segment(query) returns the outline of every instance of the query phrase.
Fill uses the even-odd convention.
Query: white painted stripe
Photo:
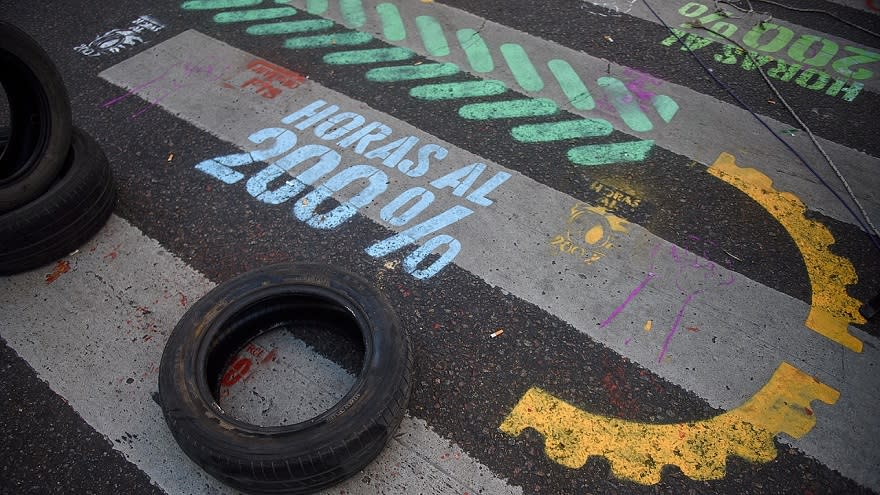
[[[880,462],[880,454],[865,431],[880,431],[880,418],[872,408],[880,377],[873,371],[880,360],[880,340],[853,328],[849,329],[867,344],[863,353],[856,354],[803,327],[809,305],[719,267],[719,280],[736,279],[730,287],[706,287],[684,315],[686,325],[697,324],[703,331],[676,336],[669,361],[657,362],[665,331],[643,333],[643,322],[652,318],[658,328],[669,328],[684,299],[675,278],[681,268],[668,254],[672,246],[637,225],[629,225],[629,234],[613,237],[614,245],[600,261],[588,265],[578,257],[561,255],[549,240],[565,231],[574,199],[509,169],[512,178],[490,194],[493,204],[482,208],[443,189],[434,188],[427,183],[474,161],[486,164],[486,176],[506,170],[497,164],[442,141],[388,115],[310,81],[276,99],[268,99],[234,85],[228,88],[213,78],[177,80],[177,87],[187,80],[186,90],[168,92],[172,82],[140,88],[139,94],[151,102],[162,96],[160,106],[198,127],[245,150],[263,149],[247,139],[252,132],[269,127],[293,129],[300,145],[324,144],[340,154],[342,167],[363,163],[381,163],[314,135],[318,122],[303,128],[282,125],[281,120],[320,99],[338,107],[337,112],[349,111],[388,126],[393,132],[389,139],[367,146],[363,154],[393,139],[412,135],[450,150],[446,159],[434,161],[425,177],[409,177],[388,167],[388,191],[359,212],[391,230],[401,232],[411,225],[393,225],[382,219],[381,210],[397,193],[418,185],[435,191],[438,199],[412,224],[449,207],[468,205],[475,213],[439,231],[462,243],[454,264],[557,316],[598,341],[678,385],[706,399],[712,406],[729,409],[739,405],[767,381],[781,361],[789,362],[840,391],[843,396],[835,406],[816,405],[817,426],[809,434],[790,443],[864,485],[880,489],[880,473],[872,467]],[[134,88],[185,62],[213,61],[229,68],[229,80],[239,85],[253,56],[194,31],[187,31],[101,73],[101,77],[125,88]],[[651,270],[659,276],[617,320],[618,326],[599,326]],[[698,289],[706,282],[697,276],[682,281],[688,289]],[[397,264],[412,248],[386,257]],[[231,185],[217,184],[222,187],[246,189],[247,178]],[[308,228],[292,213],[290,228]],[[241,171],[248,177],[257,175],[263,164]],[[351,249],[364,249],[375,240],[366,239]],[[264,207],[293,209],[291,203]]]
[[[549,98],[571,113],[589,118],[606,118],[616,129],[640,139],[653,139],[656,145],[710,166],[721,152],[730,152],[768,175],[778,189],[793,192],[811,209],[847,223],[854,224],[853,218],[794,156],[745,110],[683,86],[663,81],[656,88],[650,84],[648,91],[669,96],[679,104],[679,110],[671,122],[665,123],[656,115],[650,115],[655,128],[647,132],[633,132],[606,101],[596,82],[601,77],[612,76],[623,81],[632,81],[640,73],[637,68],[629,68],[531,35],[439,3],[399,2],[398,7],[407,24],[408,39],[401,41],[384,41],[408,48],[424,56],[444,61],[451,61],[480,78],[501,80],[513,89],[519,88],[515,78],[496,52],[503,43],[516,43],[523,46],[545,82],[543,90],[528,93],[528,96]],[[495,71],[483,73],[470,70],[467,56],[458,44],[450,42],[450,55],[446,57],[429,56],[418,36],[413,19],[421,15],[431,15],[443,20],[447,36],[451,41],[455,30],[469,28],[479,32],[496,57]],[[819,137],[819,141],[835,162],[872,218],[880,218],[880,188],[875,170],[880,169],[880,159]],[[564,59],[573,66],[597,101],[597,110],[579,110],[571,105],[547,68],[547,62],[554,59]],[[804,132],[785,137],[842,197],[847,193]],[[384,39],[382,29],[376,16],[371,16],[361,29],[380,39]],[[779,134],[792,126],[764,116],[760,117]],[[344,25],[346,21],[331,1],[331,8],[324,15]],[[375,12],[374,6],[384,0],[365,0],[365,11]],[[631,16],[645,9],[643,2],[635,2]],[[293,5],[304,8],[305,0],[292,0]],[[601,33],[595,33],[594,39],[602,41]],[[819,91],[817,97],[832,98]],[[705,48],[713,53],[720,50]]]
[[[151,396],[157,393],[158,366],[166,338],[188,306],[213,287],[212,283],[125,221],[114,216],[96,238],[67,258],[71,269],[49,284],[45,275],[52,270],[51,266],[0,280],[0,321],[6,322],[2,332],[10,347],[21,357],[96,430],[107,437],[124,456],[143,471],[168,494],[228,494],[237,493],[208,476],[182,453],[169,432],[159,406]],[[407,416],[384,452],[358,476],[324,493],[422,493],[440,495],[454,492],[520,494],[522,489],[508,485],[456,446],[431,430],[424,421]],[[313,353],[305,353],[317,361],[323,358]]]

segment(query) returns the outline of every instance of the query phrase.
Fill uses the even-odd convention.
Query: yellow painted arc
[[[676,424],[645,424],[592,414],[581,410],[538,388],[530,388],[500,425],[501,432],[517,437],[527,428],[533,428],[544,437],[546,454],[557,463],[573,469],[581,468],[591,456],[601,456],[607,459],[615,476],[646,485],[659,483],[664,465],[677,465],[685,475],[696,480],[722,479],[726,473],[726,460],[729,455],[735,455],[753,462],[769,462],[777,456],[774,436],[782,431],[797,439],[810,431],[817,421],[809,403],[816,399],[831,405],[839,399],[839,392],[787,363],[782,363],[765,386],[740,407],[706,420]]]
[[[811,310],[805,321],[807,327],[856,352],[862,352],[863,342],[848,332],[848,325],[853,324],[862,324],[866,322],[859,312],[860,302],[846,293],[846,286],[856,284],[858,280],[853,264],[847,259],[832,253],[828,247],[836,241],[829,229],[820,223],[806,218],[806,206],[794,194],[776,191],[770,178],[756,169],[739,167],[734,156],[723,152],[707,171],[742,191],[768,211],[787,231],[800,251],[805,263],[812,290]]]

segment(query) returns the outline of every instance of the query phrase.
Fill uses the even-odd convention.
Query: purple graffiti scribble
[[[671,273],[666,274],[664,278],[671,279],[672,283],[680,292],[685,297],[673,323],[664,340],[657,361],[661,362],[667,353],[673,339],[681,325],[685,310],[704,289],[707,284],[711,288],[713,283],[703,284],[712,280],[721,280],[715,287],[728,286],[734,283],[735,277],[732,273],[727,279],[717,270],[720,266],[704,257],[705,264],[698,255],[687,250],[670,244],[668,250],[664,250],[669,256],[675,267]],[[608,317],[600,324],[600,328],[607,327],[635,298],[653,279],[660,278],[656,265],[656,258],[661,250],[660,244],[654,246],[650,254],[650,267],[645,278],[631,291],[622,304],[616,307]],[[635,337],[630,337],[624,342],[628,346]],[[699,241],[699,237],[689,235],[690,240]],[[692,284],[696,287],[686,287]]]
[[[648,74],[630,68],[626,68],[623,74],[633,78],[624,84],[628,90],[638,98],[640,102],[651,102],[656,93],[647,89],[647,84],[657,88],[663,84],[663,81]]]
[[[635,297],[654,277],[656,273],[649,272],[645,278],[640,283],[627,297],[623,303],[613,310],[610,316],[600,324],[600,329],[606,326],[619,315],[622,311]]]
[[[680,325],[686,307],[700,291],[698,291],[688,295],[681,306],[677,314],[673,324],[670,330],[665,337],[661,350],[658,356],[658,363],[662,363],[663,358],[667,352],[670,344]]]
[[[145,98],[149,103],[141,107],[128,118],[132,119],[137,118],[151,108],[158,105],[167,97],[178,92],[183,89],[201,82],[215,81],[221,79],[231,66],[227,65],[212,79],[196,78],[195,76],[204,74],[213,75],[215,71],[215,66],[211,64],[204,64],[200,61],[196,64],[179,62],[169,67],[159,76],[136,86],[122,95],[103,102],[100,107],[108,108],[137,93],[161,81],[168,79],[170,88],[158,97],[152,100]],[[182,80],[189,82],[184,83],[173,77],[169,79],[168,75],[181,66],[183,67]]]

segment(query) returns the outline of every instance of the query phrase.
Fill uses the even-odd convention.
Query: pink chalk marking
[[[167,69],[159,76],[135,87],[124,94],[115,98],[108,100],[101,104],[102,107],[107,108],[114,105],[148,87],[168,77],[172,70],[183,65],[185,78],[190,79],[196,74],[215,74],[215,67],[211,64],[201,65],[179,62]],[[131,119],[137,118],[151,108],[157,105],[167,97],[183,89],[196,83],[198,81],[192,81],[184,84],[172,79],[170,83],[171,88],[162,95],[153,101],[147,100],[148,104],[142,107],[129,117]],[[230,65],[226,65],[213,80],[221,79]]]

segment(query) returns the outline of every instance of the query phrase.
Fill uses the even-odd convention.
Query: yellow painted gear
[[[835,240],[829,229],[820,223],[806,218],[806,205],[792,193],[776,191],[770,178],[756,169],[739,167],[734,156],[723,152],[708,170],[708,172],[742,191],[768,211],[787,231],[799,249],[805,262],[812,290],[811,309],[805,323],[807,327],[856,352],[862,352],[863,342],[848,332],[849,323],[862,324],[866,321],[859,313],[860,302],[847,294],[845,286],[855,284],[858,280],[855,269],[849,260],[831,253],[829,247]]]
[[[732,454],[754,462],[770,462],[778,454],[773,440],[778,433],[786,433],[798,439],[812,429],[816,421],[810,402],[816,399],[831,405],[839,399],[839,392],[787,363],[782,363],[765,386],[740,407],[706,420],[676,424],[645,424],[587,413],[538,388],[528,390],[500,426],[500,430],[511,436],[518,436],[527,428],[533,428],[544,437],[545,452],[555,462],[574,469],[582,467],[592,455],[607,458],[614,476],[647,485],[659,483],[664,465],[677,465],[685,475],[698,481],[724,478],[727,457]]]

